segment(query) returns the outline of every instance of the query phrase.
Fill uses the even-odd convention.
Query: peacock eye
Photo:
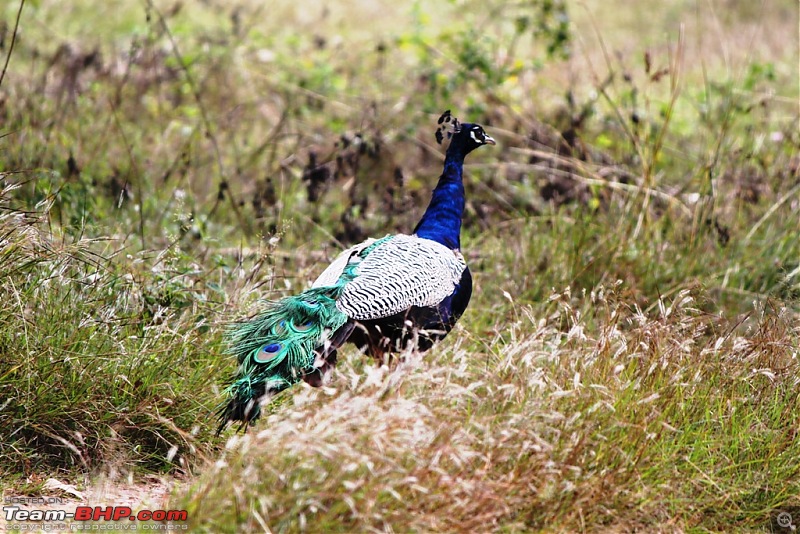
[[[294,328],[297,332],[305,332],[311,329],[313,325],[313,321],[309,321],[301,325],[295,325]]]
[[[267,353],[274,353],[278,352],[281,348],[281,345],[277,343],[275,343],[264,346],[263,351]]]

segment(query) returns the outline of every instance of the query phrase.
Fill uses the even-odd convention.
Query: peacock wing
[[[352,258],[356,257],[360,254],[368,247],[377,241],[373,238],[369,238],[363,242],[341,252],[337,257],[319,276],[312,285],[313,288],[336,286],[343,274],[345,269]]]
[[[336,302],[336,307],[351,319],[360,320],[380,319],[404,311],[413,306],[423,307],[436,306],[453,293],[466,266],[462,254],[434,241],[411,235],[397,235],[386,237],[367,246],[358,254],[351,254],[339,280],[343,288]]]

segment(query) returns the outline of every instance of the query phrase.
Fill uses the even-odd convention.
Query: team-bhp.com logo
[[[97,530],[98,522],[123,522],[114,530],[186,530],[188,515],[187,510],[141,510],[134,512],[130,506],[78,506],[73,513],[62,509],[24,509],[19,506],[9,505],[2,507],[7,531],[12,530],[26,531],[35,530],[47,531],[54,530]],[[127,523],[127,521],[136,522],[142,523]],[[32,530],[32,526],[39,527]]]

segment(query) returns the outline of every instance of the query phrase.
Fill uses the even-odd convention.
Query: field
[[[166,508],[188,510],[190,531],[212,532],[732,532],[788,532],[800,522],[800,45],[797,1],[565,2],[561,0],[357,1],[105,1],[14,0],[0,5],[0,475],[3,497],[88,494],[101,485],[134,488],[141,506],[150,486]],[[236,363],[226,352],[225,326],[259,310],[259,302],[300,291],[345,247],[368,237],[413,230],[441,170],[443,151],[434,140],[436,120],[444,109],[483,126],[499,143],[474,152],[466,165],[467,205],[461,244],[476,282],[471,306],[448,338],[425,354],[409,353],[381,368],[353,348],[343,351],[331,382],[319,389],[300,384],[271,400],[265,417],[244,434],[231,429],[216,437],[215,413]]]

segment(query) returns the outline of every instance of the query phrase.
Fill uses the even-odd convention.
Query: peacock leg
[[[315,362],[315,367],[314,371],[305,374],[301,377],[304,381],[313,387],[319,387],[323,385],[337,363],[337,350],[331,350],[324,359],[318,357],[319,363]]]

